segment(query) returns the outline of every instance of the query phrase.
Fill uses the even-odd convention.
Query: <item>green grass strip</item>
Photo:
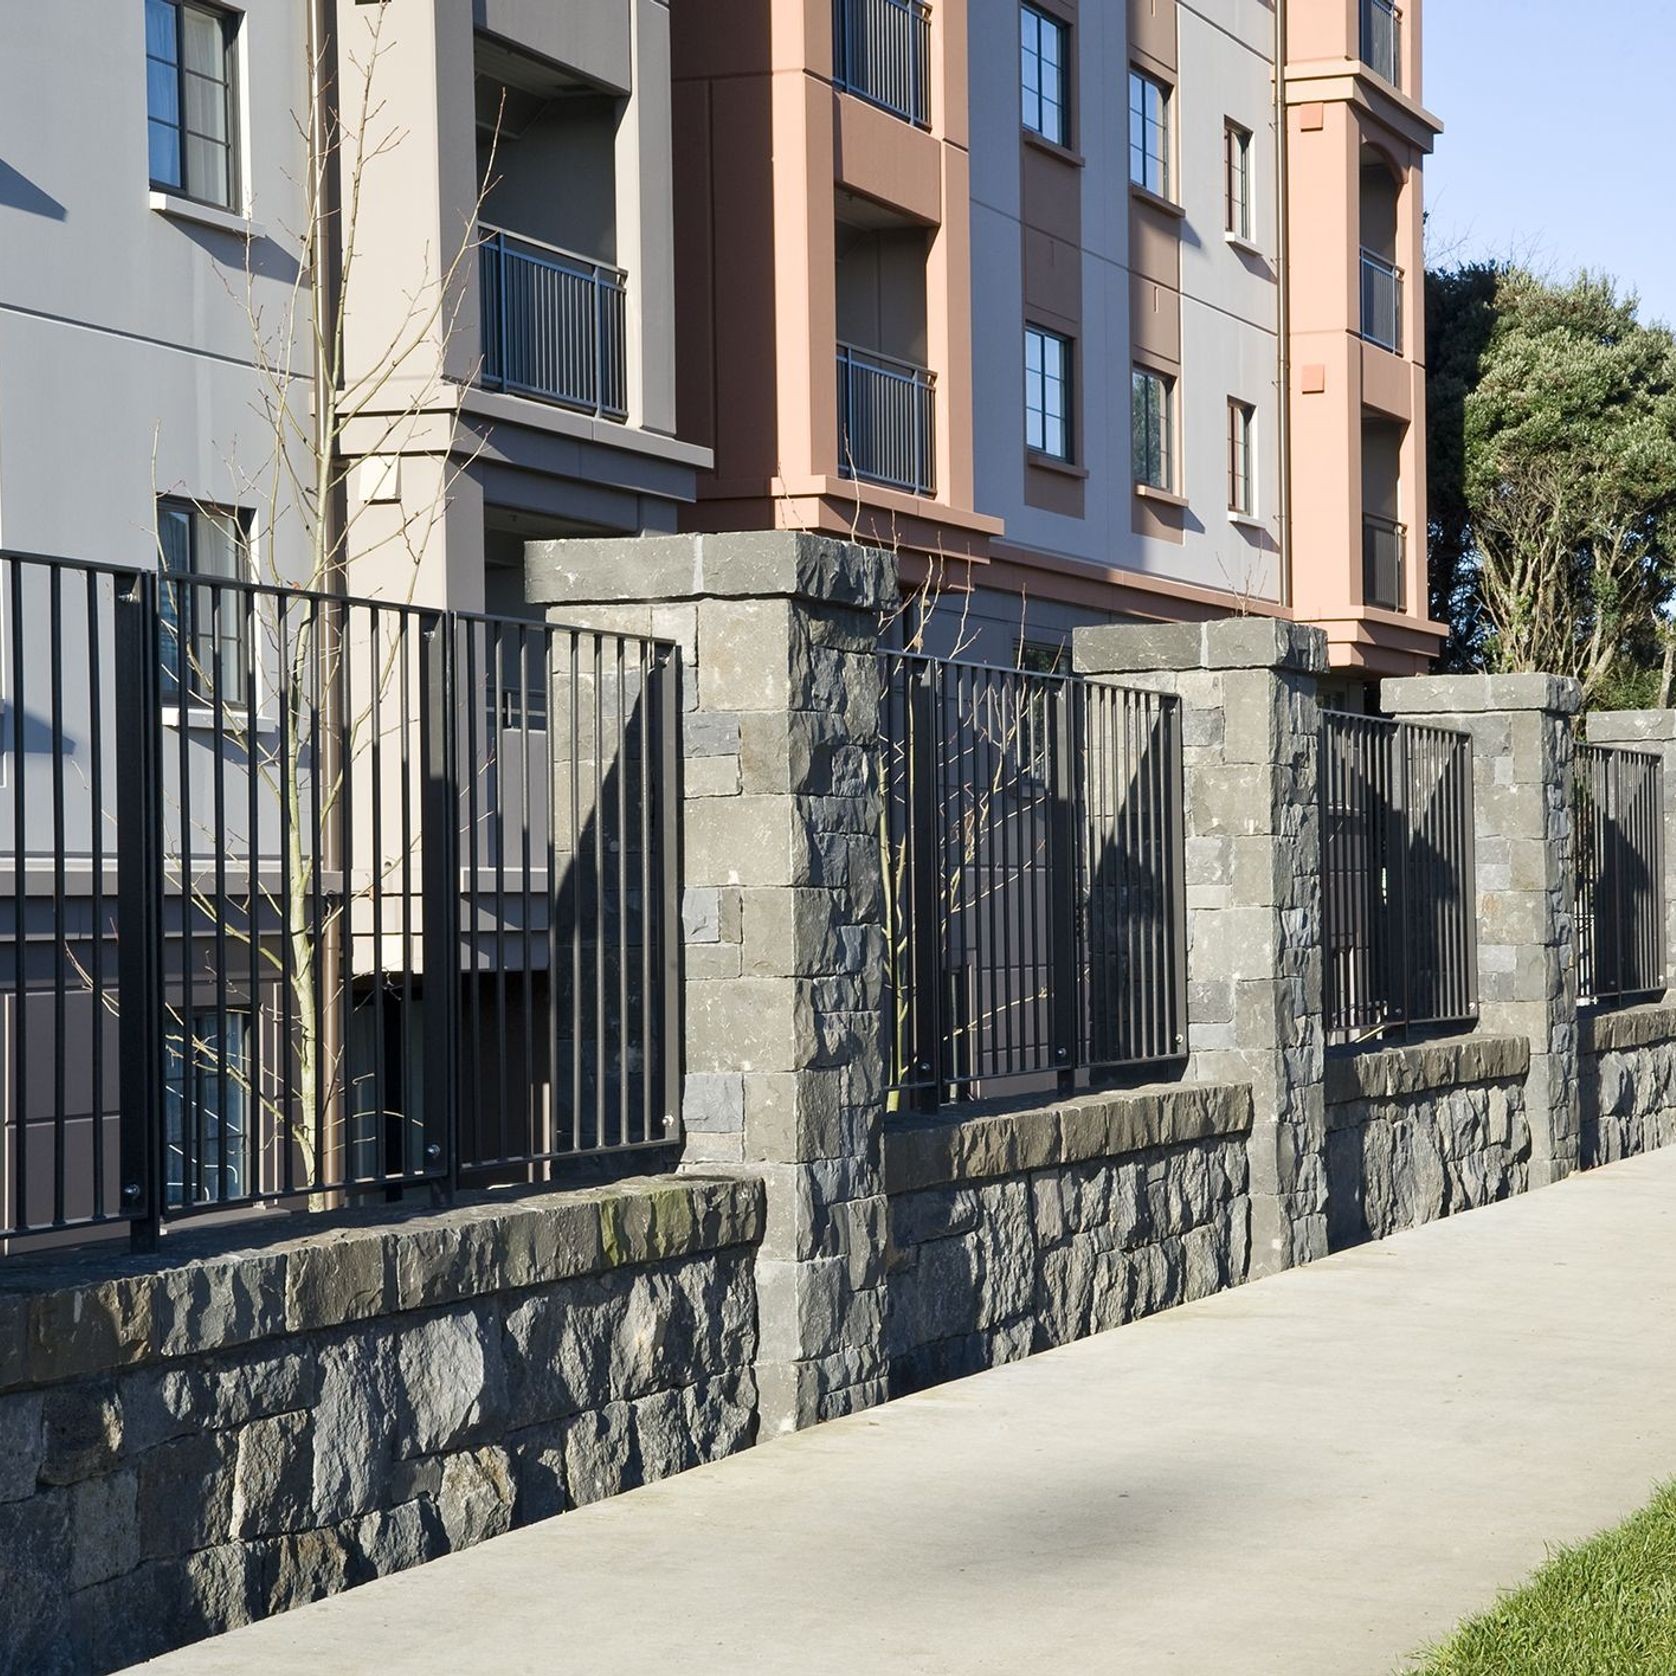
[[[1466,1622],[1450,1640],[1426,1654],[1412,1668],[1413,1676],[1637,1676],[1637,1672],[1669,1676],[1676,1671],[1676,1482],[1662,1487],[1648,1506],[1621,1525],[1576,1546],[1560,1550],[1522,1587],[1481,1616]]]

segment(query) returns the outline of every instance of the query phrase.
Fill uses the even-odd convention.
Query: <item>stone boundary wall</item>
[[[892,1392],[897,1395],[995,1366],[1241,1283],[1249,1273],[1251,1209],[1248,1146],[1253,1118],[1250,1089],[1239,1085],[1187,1085],[1090,1096],[1027,1110],[929,1118],[885,1129],[883,1165],[889,1212],[890,1307],[884,1330]]]
[[[1465,1036],[1327,1058],[1325,1079],[1329,1242],[1334,1251],[1527,1191],[1530,1177],[1531,1137],[1524,1089],[1531,1062],[1530,1043],[1523,1037]]]
[[[754,1251],[763,1229],[762,1187],[755,1180],[680,1177],[343,1226],[290,1240],[261,1229],[236,1253],[201,1231],[171,1239],[166,1257],[7,1263],[0,1277],[0,1669],[38,1676],[111,1670],[740,1449],[756,1432]]]
[[[1676,1143],[1676,1004],[1658,1003],[1581,1016],[1579,1023],[1582,1097],[1582,1161],[1585,1167],[1611,1162]]]

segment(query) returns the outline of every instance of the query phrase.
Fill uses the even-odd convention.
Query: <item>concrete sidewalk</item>
[[[1676,1148],[1411,1233],[631,1493],[146,1666],[171,1675],[672,1670],[741,1673],[1191,1672],[1217,1676],[1381,1676],[1541,1563],[1548,1542],[1575,1540],[1628,1514],[1676,1461]]]

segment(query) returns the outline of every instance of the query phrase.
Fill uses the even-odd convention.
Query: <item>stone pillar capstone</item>
[[[1253,616],[1194,624],[1100,626],[1074,631],[1074,667],[1084,675],[1179,694],[1183,716],[1189,998],[1188,1073],[1199,1080],[1250,1083],[1256,1116],[1250,1145],[1252,1202],[1251,1274],[1260,1275],[1312,1260],[1327,1251],[1321,925],[1317,678],[1326,668],[1326,638],[1315,629]]]
[[[1380,694],[1386,711],[1405,720],[1464,731],[1472,737],[1480,1025],[1485,1031],[1526,1036],[1531,1048],[1526,1105],[1532,1137],[1531,1188],[1561,1179],[1578,1167],[1580,1130],[1576,957],[1570,858],[1573,720],[1581,705],[1577,682],[1543,674],[1414,677],[1383,681]]]
[[[872,769],[879,691],[875,659],[880,613],[896,600],[895,564],[886,551],[798,532],[540,541],[526,546],[526,596],[558,623],[674,639],[683,649],[684,1165],[749,1169],[766,1182],[766,1227],[757,1265],[760,1347],[756,1373],[762,1436],[771,1436],[885,1400],[885,1204],[879,1167],[885,1055],[881,989],[885,958],[878,794]]]

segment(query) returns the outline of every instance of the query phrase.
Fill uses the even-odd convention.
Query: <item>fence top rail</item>
[[[615,265],[551,243],[526,234],[479,221],[478,228],[484,246],[500,241],[527,247],[537,258],[550,261],[553,265],[587,270],[581,277],[608,281],[619,285],[626,282],[626,270]]]
[[[1440,726],[1435,724],[1335,710],[1322,710],[1323,727],[1345,731],[1361,730],[1391,734],[1402,732],[1429,736],[1469,744],[1472,736],[1467,730]]]
[[[1604,758],[1638,759],[1647,766],[1662,768],[1662,758],[1660,753],[1633,746],[1579,740],[1576,747],[1578,754]]]
[[[1157,702],[1162,709],[1179,706],[1179,695],[1156,689],[1125,685],[1100,677],[1092,676],[1072,670],[1029,670],[972,659],[942,657],[934,654],[889,648],[880,648],[877,656],[885,663],[976,674],[988,677],[1004,676],[1026,683],[1073,685],[1118,692]]]
[[[852,363],[863,369],[898,378],[904,382],[920,384],[929,387],[935,385],[936,375],[932,370],[909,361],[841,342],[837,346],[838,361]]]
[[[121,579],[133,579],[156,572],[156,566],[126,565],[5,547],[0,547],[0,562],[23,563],[111,576]]]

